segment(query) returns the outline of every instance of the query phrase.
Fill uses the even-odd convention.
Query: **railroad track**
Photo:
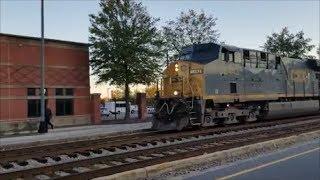
[[[67,143],[67,148],[80,147],[72,149],[61,149],[57,148],[62,144],[57,145],[43,146],[50,152],[36,151],[31,151],[38,147],[31,147],[27,150],[19,149],[1,152],[1,162],[5,162],[0,169],[0,178],[11,179],[19,178],[30,179],[44,179],[75,178],[86,179],[115,173],[159,163],[199,155],[205,152],[212,152],[271,139],[311,130],[320,129],[320,120],[319,116],[311,116],[313,117],[298,118],[287,120],[258,123],[236,126],[207,129],[200,131],[190,131],[178,133],[161,134],[152,132],[144,134],[127,135],[109,139],[108,143],[100,139],[95,142],[87,143],[90,144],[82,148],[76,141],[73,147],[71,143]],[[54,146],[56,146],[55,153],[51,151]],[[100,142],[104,144],[96,144]]]
[[[199,131],[200,130],[181,132],[157,132],[151,131],[135,133],[127,135],[114,136],[110,137],[96,139],[68,142],[42,145],[27,147],[18,148],[6,147],[0,150],[0,166],[4,166],[11,162],[22,162],[25,160],[35,158],[39,159],[43,157],[51,156],[57,156],[61,154],[69,154],[73,151],[78,153],[81,152],[91,151],[95,149],[104,148],[110,148],[118,146],[125,145],[128,143],[138,143],[142,141],[142,139],[145,141],[159,140],[159,138],[167,138],[180,136],[180,137],[199,134],[227,132],[228,131],[254,127],[260,127],[272,125],[289,123],[293,122],[297,122],[302,120],[306,120],[320,118],[320,114],[319,116],[315,116],[303,117],[292,119],[282,120],[278,122],[276,120],[269,122],[261,122],[249,124],[241,125],[233,125],[225,127],[216,127]]]

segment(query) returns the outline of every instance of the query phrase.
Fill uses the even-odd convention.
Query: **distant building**
[[[25,130],[36,129],[40,114],[40,38],[5,34],[0,33],[0,133]],[[81,43],[49,39],[45,39],[45,76],[46,98],[48,102],[48,106],[52,111],[54,116],[53,123],[57,126],[88,124],[97,117],[94,114],[96,110],[92,108],[94,98],[90,95],[89,76],[89,45],[85,43]]]

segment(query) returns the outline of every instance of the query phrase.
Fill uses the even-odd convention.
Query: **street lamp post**
[[[45,121],[45,82],[45,68],[44,70],[45,62],[45,54],[44,33],[44,0],[41,0],[41,50],[40,54],[41,58],[40,66],[41,78],[41,84],[40,91],[41,97],[40,106],[41,106],[40,110],[41,114],[40,123],[39,132],[42,133],[46,132],[46,129],[44,121]]]

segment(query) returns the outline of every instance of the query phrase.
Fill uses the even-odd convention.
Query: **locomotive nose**
[[[164,72],[163,83],[163,90],[162,97],[171,98],[184,97],[201,96],[201,92],[203,70],[202,69],[202,65],[185,61],[177,61],[168,65]]]

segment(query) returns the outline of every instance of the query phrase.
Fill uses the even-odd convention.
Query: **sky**
[[[177,0],[142,0],[142,4],[146,7],[149,13],[154,17],[161,18],[157,26],[162,27],[167,21],[172,20],[179,16],[180,12],[190,9],[201,10],[218,18],[217,23],[217,28],[220,33],[220,40],[228,44],[243,47],[255,49],[260,49],[261,45],[265,42],[266,36],[274,32],[279,32],[283,27],[287,26],[291,32],[296,32],[303,30],[306,36],[312,39],[311,43],[318,46],[320,37],[320,29],[319,25],[320,17],[320,5],[319,0],[312,0],[278,1],[274,0],[264,1],[260,0],[254,1],[238,1],[234,0],[224,1],[217,1],[213,0],[201,1],[191,0],[187,1]],[[88,42],[89,33],[88,29],[90,25],[88,15],[99,11],[99,0],[45,0],[45,38],[57,39],[80,42]],[[0,0],[0,32],[14,34],[40,37],[40,0]],[[91,77],[91,93],[101,93],[105,97],[109,88],[107,85],[95,85],[95,77]],[[315,49],[309,54],[316,55]]]

